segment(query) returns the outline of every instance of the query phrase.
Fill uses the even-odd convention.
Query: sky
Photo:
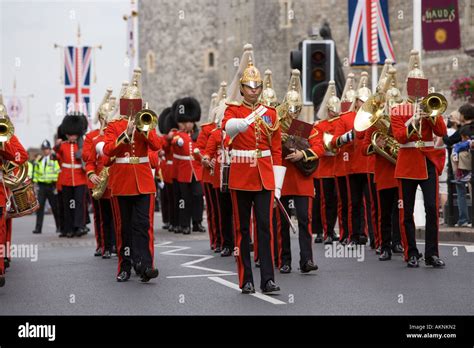
[[[126,63],[126,23],[122,17],[130,12],[130,0],[78,0],[74,1],[12,0],[0,0],[0,87],[6,100],[13,92],[13,83],[16,78],[16,93],[22,104],[22,118],[14,121],[15,133],[26,148],[39,147],[44,139],[52,141],[57,128],[66,113],[61,104],[64,100],[64,86],[60,79],[61,68],[60,50],[54,48],[54,43],[64,46],[77,44],[77,28],[79,23],[81,32],[81,45],[86,46],[102,45],[102,49],[95,52],[95,63],[97,83],[91,85],[91,101],[99,104],[108,86],[112,87],[115,95],[119,92],[122,81],[128,79],[129,69]]]

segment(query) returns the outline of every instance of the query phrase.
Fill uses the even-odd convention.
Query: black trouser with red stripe
[[[425,235],[425,258],[430,257],[434,255],[439,256],[438,243],[438,206],[438,176],[434,164],[427,159],[426,161],[428,178],[424,180],[402,179],[399,182],[399,193],[403,203],[400,225],[401,223],[402,238],[405,249],[405,258],[407,259],[412,256],[418,256],[419,252],[416,245],[415,225],[413,216],[416,196],[416,192],[418,185],[422,188],[426,216]]]
[[[101,220],[101,230],[102,249],[102,253],[105,251],[112,251],[112,246],[116,244],[115,237],[115,232],[113,216],[111,200],[109,199],[99,199],[99,205]]]
[[[260,262],[260,267],[261,279],[260,288],[263,288],[269,280],[274,280],[273,251],[273,240],[272,223],[274,192],[266,190],[258,191],[247,191],[231,190],[232,204],[233,210],[235,234],[236,238],[235,244],[237,248],[236,255],[239,278],[239,285],[241,289],[247,282],[253,283],[253,279],[250,254],[250,219],[252,208],[252,202],[254,205],[254,211],[256,220],[258,240],[258,255]]]
[[[229,192],[224,193],[219,190],[221,189],[215,189],[218,196],[219,202],[219,207],[218,214],[219,212],[220,229],[222,236],[222,248],[228,248],[233,250],[234,246],[233,230],[232,213],[232,204],[231,197]]]
[[[92,202],[93,210],[94,230],[96,241],[96,250],[100,250],[98,249],[104,250],[104,244],[103,235],[102,231],[103,223],[102,213],[100,207],[100,201],[95,199],[94,198]]]
[[[374,181],[374,174],[370,173],[367,176],[367,185],[364,191],[365,203],[365,221],[367,225],[367,229],[370,237],[371,243],[374,247],[379,247],[381,244],[381,238],[378,223],[378,207],[377,192],[376,185]]]
[[[85,227],[86,221],[86,205],[87,185],[80,185],[78,186],[62,186],[62,192],[64,215],[64,233],[77,232],[79,228]]]
[[[222,246],[223,238],[221,224],[220,219],[221,209],[219,201],[219,193],[216,189],[211,186],[210,189],[210,197],[213,211],[212,215],[213,221],[212,220],[214,230],[213,233],[213,241],[212,248],[221,248]]]
[[[283,196],[281,201],[287,212],[290,213],[292,206],[296,209],[296,214],[298,222],[298,235],[300,251],[300,268],[309,261],[313,261],[312,254],[312,242],[311,238],[312,234],[311,229],[311,220],[313,198],[305,196]],[[291,261],[290,228],[289,224],[281,211],[277,208],[276,212],[277,216],[277,220],[279,220],[277,235],[279,248],[278,253],[278,266],[288,265],[291,266]]]
[[[196,181],[194,175],[191,183],[179,182],[179,187],[180,195],[182,200],[179,203],[180,212],[179,217],[180,227],[185,228],[190,227],[191,219],[192,219],[193,224],[200,223],[202,222],[203,206],[203,193],[202,186],[200,181]]]
[[[211,183],[203,183],[204,189],[204,194],[206,205],[206,211],[208,226],[209,239],[211,248],[214,249],[216,245],[216,234],[215,217],[216,211],[218,207],[215,207],[215,203],[213,200],[212,195],[213,187]]]
[[[339,240],[343,241],[344,239],[349,237],[351,224],[349,217],[350,217],[349,210],[348,180],[348,176],[341,176],[336,178],[337,182],[336,183],[338,198],[338,206],[339,236]]]
[[[321,217],[323,228],[324,234],[324,238],[327,238],[328,235],[332,236],[335,234],[334,229],[337,217],[337,196],[335,180],[334,178],[321,178],[320,181],[320,186],[319,190],[315,195],[321,197]]]
[[[314,178],[313,180],[315,191],[315,200],[313,201],[312,212],[312,233],[315,234],[322,235],[323,233],[323,228],[321,218],[321,198],[320,183],[320,179],[318,179]]]
[[[380,229],[381,233],[381,250],[391,252],[392,245],[400,243],[400,232],[398,218],[399,214],[398,203],[398,187],[379,190],[378,192]]]
[[[146,268],[153,267],[154,247],[153,222],[154,214],[154,194],[140,194],[131,196],[116,196],[116,208],[115,215],[116,223],[119,233],[118,232],[119,265],[118,272],[125,271],[130,273],[132,264],[132,258],[135,263],[140,265],[139,269],[143,270]]]
[[[364,192],[368,186],[368,178],[367,173],[359,173],[355,174],[349,174],[350,198],[351,220],[352,226],[350,236],[351,241],[358,242],[360,237],[365,234],[364,230],[365,214],[366,208],[363,204]],[[371,200],[367,195],[365,198]]]

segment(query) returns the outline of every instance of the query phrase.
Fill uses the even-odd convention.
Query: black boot
[[[312,271],[318,270],[318,266],[317,265],[312,262],[314,261],[308,260],[300,269],[301,273],[308,273]]]
[[[152,279],[155,278],[157,278],[159,274],[159,272],[157,268],[147,267],[143,272],[141,276],[141,282],[147,282]]]
[[[121,271],[116,278],[117,282],[125,282],[129,280],[130,276],[130,272],[122,271]]]
[[[317,234],[315,238],[314,243],[319,244],[323,242],[323,239],[321,234]]]
[[[267,293],[271,292],[280,291],[279,285],[278,287],[273,280],[268,280],[264,287],[262,289],[262,293]]]
[[[253,284],[251,282],[247,282],[242,288],[242,294],[248,294],[255,293],[255,289]]]
[[[379,260],[382,261],[386,261],[391,260],[391,255],[390,251],[386,250],[383,250],[379,257]]]
[[[197,223],[193,223],[193,227],[192,231],[195,232],[202,232],[200,233],[206,232],[206,230],[202,224],[203,223],[199,222]]]

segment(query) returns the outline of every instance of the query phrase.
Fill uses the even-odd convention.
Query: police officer
[[[51,207],[55,222],[56,230],[59,230],[59,222],[58,205],[56,189],[56,184],[60,168],[57,160],[53,159],[51,156],[51,145],[48,140],[44,140],[41,146],[42,156],[34,162],[32,172],[32,181],[38,185],[38,200],[40,208],[38,210],[36,214],[36,226],[32,233],[40,234],[42,231],[45,204],[47,199]]]

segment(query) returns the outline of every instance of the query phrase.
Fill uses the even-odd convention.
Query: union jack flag
[[[82,47],[68,46],[64,48],[65,50],[65,90],[66,112],[79,111],[90,117],[89,108],[90,98],[91,66],[92,47]]]
[[[388,0],[348,0],[349,26],[349,60],[351,65],[360,65],[383,64],[387,58],[392,59],[395,63],[395,58],[394,51],[390,36],[388,8]]]

